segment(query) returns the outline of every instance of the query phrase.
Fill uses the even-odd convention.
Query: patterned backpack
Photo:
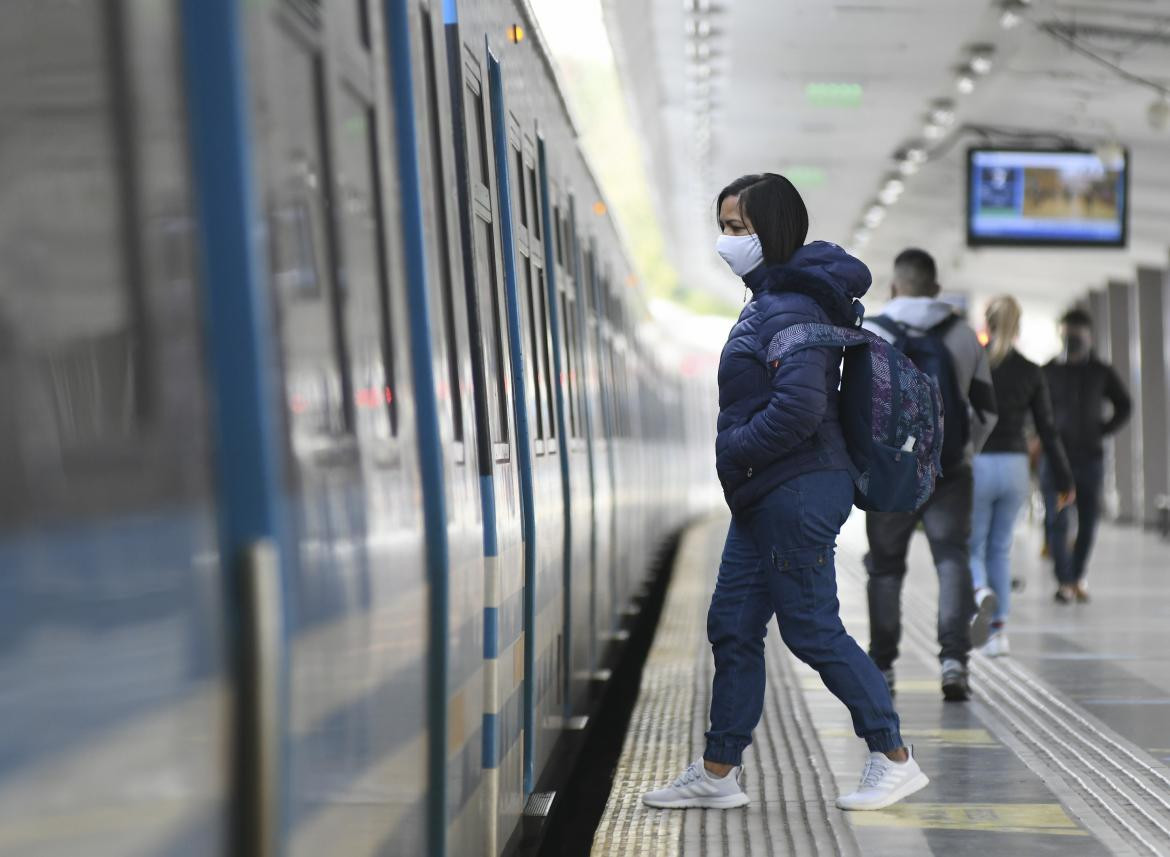
[[[855,505],[864,510],[882,512],[912,512],[920,508],[932,494],[940,472],[943,431],[943,403],[937,382],[886,340],[866,330],[813,323],[796,324],[778,332],[772,340],[766,358],[770,365],[811,346],[846,348],[838,409],[848,452],[854,466]]]

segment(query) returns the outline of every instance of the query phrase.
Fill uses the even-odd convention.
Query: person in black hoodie
[[[1010,654],[1005,626],[1011,594],[1010,553],[1015,522],[1031,491],[1027,442],[1025,438],[1025,424],[1030,415],[1042,445],[1061,509],[1072,501],[1073,476],[1053,420],[1049,395],[1041,368],[1020,354],[1013,346],[1019,332],[1021,310],[1015,298],[1005,295],[992,300],[984,313],[990,338],[987,349],[999,418],[981,451],[974,459],[974,499],[971,542],[971,574],[978,602],[988,587],[996,595],[996,607],[990,623],[990,636],[982,651],[991,657]]]
[[[1061,318],[1062,354],[1044,367],[1045,378],[1050,389],[1055,419],[1074,476],[1078,525],[1075,547],[1069,552],[1070,511],[1059,502],[1060,487],[1051,467],[1041,466],[1041,484],[1046,504],[1046,530],[1058,585],[1055,598],[1058,603],[1087,602],[1089,597],[1084,577],[1100,513],[1100,503],[1103,485],[1103,439],[1120,429],[1130,417],[1132,405],[1128,392],[1114,369],[1097,358],[1092,348],[1092,319],[1084,310],[1075,307]],[[1109,417],[1104,416],[1106,399],[1112,408]]]

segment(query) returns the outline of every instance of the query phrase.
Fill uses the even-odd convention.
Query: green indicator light
[[[825,180],[825,174],[820,168],[806,165],[792,165],[781,171],[783,175],[799,188],[809,188],[822,185]]]
[[[359,137],[365,135],[367,131],[366,119],[363,115],[357,114],[346,119],[343,125],[344,129],[348,134]]]
[[[806,101],[812,105],[838,107],[856,107],[861,103],[863,88],[860,84],[852,83],[840,83],[818,82],[807,84],[805,88]]]

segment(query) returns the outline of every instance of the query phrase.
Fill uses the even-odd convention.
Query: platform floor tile
[[[1091,630],[1089,611],[1054,613],[1034,533],[1022,529],[1020,568],[1028,587],[1017,601],[1013,643],[1022,641],[1020,657],[994,661],[975,655],[972,664],[976,696],[970,704],[947,704],[940,697],[934,635],[936,581],[923,538],[915,538],[904,600],[905,632],[897,679],[897,702],[904,733],[933,782],[901,805],[876,813],[841,813],[831,803],[836,794],[852,788],[865,757],[865,745],[853,735],[847,710],[827,692],[814,672],[787,653],[772,622],[766,644],[769,681],[763,718],[745,757],[744,787],[753,801],[745,809],[665,811],[644,807],[640,794],[669,782],[702,752],[713,667],[704,622],[728,520],[718,516],[692,527],[684,537],[608,803],[593,843],[593,855],[928,855],[1170,855],[1170,774],[1159,754],[1170,755],[1170,733],[1148,722],[1155,709],[1164,728],[1170,708],[1170,670],[1163,664],[1170,642],[1159,651],[1143,652],[1139,635],[1124,633],[1124,610],[1137,628],[1150,629],[1161,646],[1160,606],[1148,598],[1158,557],[1170,558],[1170,550],[1144,534],[1137,549],[1131,532],[1106,528],[1099,549],[1107,562],[1120,563],[1128,550],[1139,558],[1116,577],[1117,593],[1101,584],[1099,620],[1115,631]],[[863,644],[869,639],[863,570],[864,518],[857,513],[843,531],[838,558],[838,580],[845,627]],[[1155,665],[1149,677],[1127,667],[1133,662]]]

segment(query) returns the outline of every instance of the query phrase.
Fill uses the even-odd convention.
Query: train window
[[[531,228],[532,232],[532,236],[535,241],[541,241],[541,220],[538,188],[536,171],[534,167],[529,167],[527,171],[530,198],[532,203],[533,211],[533,215]]]
[[[564,260],[563,245],[561,231],[561,214],[559,206],[554,205],[553,210],[554,248],[556,264],[564,268]]]
[[[422,14],[424,60],[426,76],[428,125],[430,145],[430,168],[433,198],[432,212],[435,217],[441,285],[443,322],[446,342],[447,381],[455,443],[464,442],[464,423],[462,393],[459,374],[460,358],[456,333],[453,275],[449,251],[448,217],[443,166],[443,150],[438,122],[439,104],[432,22],[429,10],[423,9]]]
[[[563,323],[563,377],[561,381],[568,404],[569,437],[578,437],[577,422],[577,406],[574,392],[576,385],[574,376],[576,364],[576,333],[575,304],[570,302],[566,292],[560,294]]]
[[[474,147],[478,156],[471,159],[475,165],[476,173],[473,178],[481,185],[488,186],[490,173],[487,136],[484,118],[484,101],[482,88],[476,79],[469,77],[467,88],[470,97],[465,99],[466,109],[469,115],[468,122],[468,129],[474,133],[474,140],[470,141]]]
[[[397,403],[389,308],[388,263],[383,235],[383,215],[379,189],[375,120],[373,112],[367,105],[343,89],[339,93],[337,113],[340,125],[338,148],[340,208],[347,292],[347,315],[351,360],[356,374],[354,398],[358,419],[368,425],[374,437],[397,434]],[[372,418],[374,409],[385,409],[387,419]]]
[[[492,435],[499,443],[509,443],[507,415],[507,370],[503,342],[503,323],[504,316],[496,270],[493,227],[490,221],[479,221],[482,228],[481,241],[477,247],[477,260],[481,269],[478,275],[479,282],[490,291],[491,317],[488,321],[492,341],[486,350],[488,375],[496,380],[495,407],[491,415],[494,430]]]
[[[515,162],[515,167],[510,176],[514,205],[517,213],[518,225],[527,228],[529,221],[529,215],[524,183],[524,165],[522,152],[519,147],[513,146],[513,150]]]
[[[344,432],[349,424],[336,321],[331,304],[332,265],[328,250],[328,177],[322,139],[323,115],[320,59],[307,54],[297,41],[278,30],[281,45],[263,56],[273,66],[268,70],[273,102],[274,133],[269,134],[274,179],[269,201],[272,243],[271,265],[285,366],[286,395],[293,452],[310,448],[324,438]]]
[[[358,35],[360,43],[367,51],[371,46],[369,7],[369,0],[356,0],[358,9],[357,13],[358,17]],[[424,14],[427,18],[429,24],[429,12],[424,10]]]
[[[554,368],[550,349],[551,327],[549,323],[549,316],[544,269],[537,268],[537,287],[539,311],[541,327],[540,343],[545,382],[546,407],[548,432],[547,437],[553,440],[556,436],[555,386],[553,376]]]
[[[529,346],[525,349],[529,354],[528,363],[532,373],[535,432],[535,439],[543,440],[545,436],[545,419],[543,405],[542,371],[539,344],[538,319],[539,308],[534,288],[532,266],[528,258],[525,256],[520,258],[523,266],[526,291],[527,315],[529,334]]]

